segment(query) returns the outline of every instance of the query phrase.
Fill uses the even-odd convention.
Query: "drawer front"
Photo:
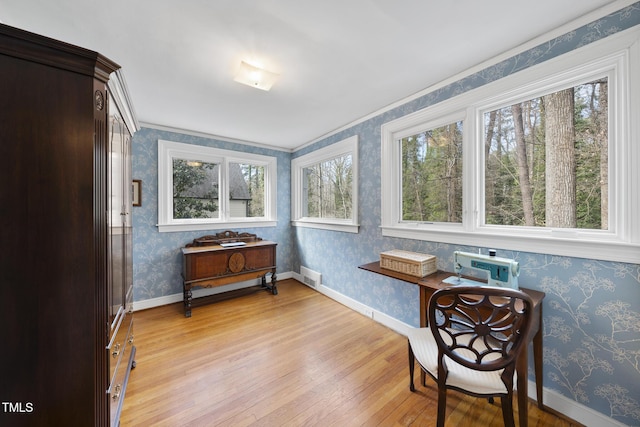
[[[245,267],[246,270],[254,270],[271,267],[275,266],[275,246],[271,247],[263,247],[249,248],[244,252],[245,260],[246,260]]]
[[[131,327],[132,325],[132,317],[131,313],[127,313],[117,334],[116,338],[110,348],[107,348],[109,364],[112,374],[110,381],[110,390],[117,380],[118,376],[122,375],[120,368],[123,363],[124,358],[123,356],[126,352],[129,343],[128,342],[130,333],[132,333]]]
[[[112,329],[109,343],[106,348],[107,354],[107,359],[109,363],[110,371],[110,382],[113,382],[117,366],[125,346],[126,336],[128,332],[128,318],[130,316],[125,309],[121,307]]]
[[[120,329],[127,332],[123,337],[122,345],[116,355],[115,349],[109,353],[110,364],[114,366],[114,374],[107,392],[109,396],[110,410],[111,415],[110,419],[114,421],[118,418],[125,392],[127,374],[131,367],[129,364],[129,355],[133,346],[133,317],[131,313],[127,313],[127,316]]]
[[[186,267],[186,273],[185,277],[189,280],[195,280],[217,276],[225,274],[227,267],[228,254],[225,252],[219,252],[217,253],[207,253],[193,254],[187,257],[185,261]]]

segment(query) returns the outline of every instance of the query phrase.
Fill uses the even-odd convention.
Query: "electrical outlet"
[[[373,318],[373,309],[369,308],[370,307],[365,307],[362,312],[362,314],[366,316],[366,317]]]

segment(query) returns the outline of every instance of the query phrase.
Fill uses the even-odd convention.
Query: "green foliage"
[[[527,213],[534,226],[545,227],[546,221],[547,187],[546,144],[550,144],[545,134],[546,110],[543,96],[520,103],[518,110],[508,106],[485,114],[485,224],[525,226]],[[401,140],[402,184],[402,220],[407,221],[430,222],[462,222],[462,122],[420,132]],[[607,146],[607,79],[576,86],[574,90],[574,116],[566,118],[575,131],[576,224],[579,229],[598,229],[608,227],[602,213],[607,212],[608,202],[607,196],[602,194],[602,182],[606,183],[608,174],[606,158]],[[514,112],[522,115],[523,131],[522,142],[516,136]],[[521,177],[529,181],[527,189],[521,181]],[[530,204],[525,203],[524,194],[529,194]]]
[[[265,215],[264,196],[265,174],[265,170],[264,166],[259,166],[248,164],[241,164],[239,165],[245,185],[247,189],[249,197],[247,208],[247,217],[261,217]]]
[[[216,176],[220,165],[195,161],[190,161],[182,159],[173,159],[173,214],[175,219],[202,218],[211,218],[218,216],[218,197],[217,178],[216,185],[210,185],[206,183],[208,177]]]
[[[315,218],[348,219],[352,217],[352,189],[353,183],[352,160],[351,155],[344,155],[330,160],[318,163],[304,169],[304,177],[306,189],[306,216]]]
[[[434,222],[462,222],[462,123],[458,122],[434,129],[428,130],[401,140],[402,170],[402,217],[403,221]]]
[[[601,169],[601,151],[606,149],[607,142],[602,137],[603,118],[606,124],[607,110],[602,111],[600,99],[601,91],[606,91],[606,81],[589,83],[574,87],[574,116],[565,118],[572,121],[575,132],[576,189],[575,190],[577,227],[583,229],[595,229],[606,228],[606,224],[602,224],[602,208],[609,202],[602,199],[600,182],[608,174],[606,167]],[[497,119],[492,126],[491,140],[486,142],[490,147],[486,160],[485,178],[486,194],[486,224],[509,225],[525,225],[521,185],[518,181],[518,166],[515,155],[516,141],[514,130],[514,119],[511,114],[511,107],[506,107],[495,111]],[[545,178],[546,169],[545,156],[546,139],[544,126],[546,113],[543,98],[537,98],[521,103],[525,128],[525,139],[527,158],[529,166],[528,174],[532,189],[534,226],[545,226],[545,206],[547,196]],[[490,123],[489,117],[490,113],[486,113],[485,126]]]
[[[487,170],[498,170],[502,173],[496,174],[486,174],[485,181],[486,194],[485,199],[492,202],[487,204],[486,219],[487,224],[518,225],[525,225],[523,209],[521,198],[520,184],[518,179],[517,164],[515,159],[515,155],[511,150],[498,156],[492,155],[487,158]]]
[[[577,206],[576,218],[578,228],[589,229],[599,229],[602,225],[601,209],[602,205],[601,188],[600,184],[601,174],[600,166],[602,145],[598,138],[599,130],[599,118],[602,113],[594,103],[598,97],[599,85],[593,84],[582,88],[581,96],[576,96],[575,111],[576,143],[576,148],[579,166],[576,171],[576,180],[577,186],[576,190]]]

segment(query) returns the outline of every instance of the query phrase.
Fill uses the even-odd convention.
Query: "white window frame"
[[[158,140],[158,232],[195,231],[221,229],[232,227],[275,227],[277,223],[277,158],[274,157],[214,148],[210,147],[162,140]],[[221,181],[219,185],[220,218],[173,219],[173,159],[179,159],[198,160],[209,163],[216,163],[220,164]],[[228,181],[229,183],[228,163],[251,163],[265,168],[265,186],[264,209],[265,215],[261,217],[234,217],[230,216]]]
[[[484,247],[594,259],[636,263],[640,262],[640,123],[640,85],[636,76],[640,75],[640,30],[634,29],[613,36],[453,98],[382,125],[381,134],[381,226],[383,236],[406,238],[470,246]],[[572,85],[587,82],[590,77],[608,76],[609,82],[609,230],[568,229],[490,225],[484,224],[484,113],[505,106]],[[401,221],[401,184],[400,139],[418,131],[463,119],[463,223],[425,223]]]
[[[291,164],[291,214],[293,226],[315,228],[354,233],[358,233],[359,228],[358,217],[358,136],[354,135],[343,140],[294,159]],[[304,177],[303,170],[308,167],[344,155],[351,155],[352,163],[352,217],[347,219],[335,219],[308,217],[304,216],[305,211],[304,206],[305,197],[304,192]]]

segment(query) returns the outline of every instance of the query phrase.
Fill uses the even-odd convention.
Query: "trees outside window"
[[[421,132],[401,139],[402,185],[402,219],[405,221],[461,223],[462,219],[462,121],[450,124]]]
[[[180,159],[173,159],[173,217],[177,219],[202,218],[219,218],[219,202],[220,164],[209,163],[200,161]],[[265,167],[248,163],[241,163],[229,162],[228,167],[228,204],[231,217],[246,217],[251,218],[264,216]]]
[[[305,182],[306,208],[307,206],[306,217],[317,218],[349,219],[352,215],[353,177],[351,155],[342,155],[329,160],[317,163],[303,169],[303,174]]]
[[[218,188],[220,165],[192,160],[180,159],[173,159],[173,217],[177,219],[200,218],[219,218]]]
[[[485,220],[486,224],[585,229],[608,229],[608,154],[608,82],[606,77],[488,112],[484,114],[485,140]]]
[[[358,163],[358,139],[356,135],[348,138],[294,159],[292,160],[291,175],[292,189],[291,194],[292,216],[292,224],[296,226],[327,229],[354,233],[358,233],[358,195],[357,191]]]
[[[158,140],[158,205],[159,231],[176,231],[205,230],[244,226],[249,227],[276,226],[276,210],[277,159],[273,157],[196,145]]]
[[[484,113],[484,177],[485,223],[492,225],[596,229],[607,229],[608,195],[604,183],[608,182],[608,146],[607,129],[608,123],[607,78],[602,78]],[[422,131],[400,139],[402,221],[462,223],[462,177],[463,121],[448,124]]]

